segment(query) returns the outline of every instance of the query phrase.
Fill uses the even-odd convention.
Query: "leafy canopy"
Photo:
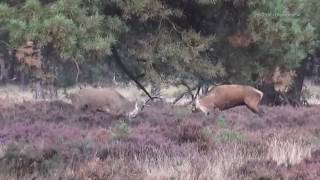
[[[0,19],[1,23],[10,33],[10,44],[16,48],[20,46],[28,40],[32,40],[36,42],[38,46],[43,47],[51,46],[62,56],[66,58],[75,58],[78,60],[82,60],[91,55],[97,55],[110,54],[110,48],[111,44],[116,42],[118,34],[126,30],[126,26],[121,21],[118,17],[105,17],[100,11],[97,3],[89,4],[87,3],[91,1],[73,0],[74,1],[65,0],[59,0],[52,3],[42,3],[38,0],[27,0],[19,6],[10,6],[4,3],[0,3]]]

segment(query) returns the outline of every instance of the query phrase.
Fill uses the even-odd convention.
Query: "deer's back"
[[[119,93],[116,91],[112,89],[107,88],[99,89],[89,88],[91,89],[82,89],[78,92],[75,94],[76,98],[74,98],[73,103],[76,107],[80,108],[84,106],[95,109],[97,108],[102,109],[107,109],[112,112],[119,112],[129,104],[131,104],[130,102]]]
[[[209,108],[213,108],[218,107],[219,109],[223,109],[238,105],[240,105],[244,103],[245,98],[251,97],[252,98],[257,98],[260,96],[258,91],[253,88],[253,87],[241,85],[221,85],[211,89],[208,93],[207,96],[200,98],[200,103]]]

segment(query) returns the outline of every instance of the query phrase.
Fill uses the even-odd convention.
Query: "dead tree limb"
[[[192,100],[191,102],[193,102],[195,98],[196,97],[192,94],[192,90],[193,91],[199,87],[199,85],[195,86],[196,87],[190,88],[190,87],[183,79],[181,82],[181,85],[185,86],[187,89],[187,91],[183,93],[179,96],[173,101],[173,104],[175,104],[187,94],[189,94],[191,96]]]
[[[121,59],[118,53],[116,48],[113,45],[111,49],[111,50],[114,57],[115,61],[120,68],[125,74],[129,76],[129,78],[130,78],[137,84],[139,88],[143,90],[148,97],[152,100],[157,98],[160,99],[162,98],[156,97],[152,97],[144,87],[134,76],[127,68],[123,63],[121,60]]]
[[[195,95],[193,100],[194,100],[198,97],[196,96],[199,96],[200,90],[202,86],[203,85],[198,85],[197,87],[197,91]]]
[[[191,94],[189,92],[185,92],[183,93],[176,98],[173,102],[173,104],[175,104],[180,100],[187,94]]]
[[[10,44],[2,40],[0,40],[0,44],[1,43],[6,46],[9,51],[13,49],[15,49],[11,47]]]

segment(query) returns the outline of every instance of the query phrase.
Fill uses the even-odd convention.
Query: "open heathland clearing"
[[[316,179],[320,179],[320,121],[319,106],[296,108],[288,106],[281,106],[275,107],[261,106],[265,114],[261,117],[252,112],[244,106],[237,107],[205,116],[201,113],[191,113],[189,107],[175,106],[161,102],[154,102],[147,106],[135,119],[127,120],[123,118],[115,119],[104,112],[80,111],[75,110],[72,105],[61,101],[26,102],[0,106],[0,179],[7,179],[172,179]]]

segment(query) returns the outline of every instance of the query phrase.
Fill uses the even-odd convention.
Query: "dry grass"
[[[0,98],[6,100],[6,102],[15,103],[20,103],[20,102],[33,100],[33,98],[31,90],[27,89],[28,90],[23,90],[23,89],[17,86],[13,85],[5,85],[0,88]]]
[[[320,86],[316,84],[314,84],[312,79],[309,79],[305,78],[303,84],[304,82],[304,89],[308,92],[308,96],[307,99],[308,103],[313,104],[320,104],[320,95],[319,97],[320,91]]]
[[[157,180],[164,179],[184,179],[188,180],[192,179],[196,179],[197,174],[194,169],[192,164],[191,161],[186,158],[180,158],[176,157],[172,158],[168,157],[158,157],[157,160],[151,158],[141,162],[137,162],[147,173],[147,178],[145,179],[153,179]]]
[[[300,139],[288,139],[284,140],[278,137],[273,137],[267,144],[269,148],[268,154],[268,158],[277,162],[277,165],[283,165],[288,166],[300,163],[302,161],[307,158],[311,158],[311,153],[313,149],[313,145],[305,142],[304,140]]]
[[[174,179],[195,180],[193,179],[205,180],[210,179],[215,180],[228,179],[232,176],[232,172],[234,172],[246,162],[252,159],[259,159],[263,158],[248,152],[241,148],[236,144],[234,144],[229,147],[222,147],[216,150],[211,154],[206,155],[194,154],[187,157],[169,157],[165,155],[160,155],[156,157],[148,158],[144,160],[136,160],[138,166],[142,167],[142,169],[146,171],[147,177],[146,179],[163,180],[170,179]]]
[[[63,175],[61,176],[60,174],[60,177],[65,177],[62,179],[67,179],[88,180],[94,180],[117,179],[128,179],[137,180],[144,179],[145,174],[138,168],[137,168],[130,162],[123,158],[119,159],[108,159],[103,161],[98,158],[94,158],[80,165],[80,167],[75,169],[71,167],[67,168]]]

